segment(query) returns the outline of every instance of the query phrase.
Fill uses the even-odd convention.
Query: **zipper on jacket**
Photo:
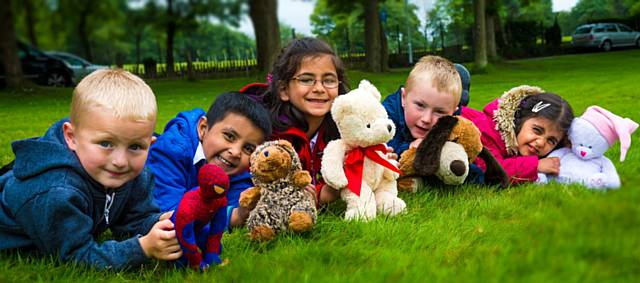
[[[103,217],[104,218],[107,225],[109,225],[109,217],[110,209],[113,204],[114,199],[115,195],[115,192],[112,192],[109,196],[108,192],[106,195],[105,193],[105,204],[104,208]]]

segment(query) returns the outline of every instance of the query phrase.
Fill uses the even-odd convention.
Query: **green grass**
[[[214,268],[204,274],[172,269],[162,262],[123,272],[102,272],[69,264],[60,264],[50,258],[30,257],[23,253],[3,252],[0,257],[0,281],[152,281],[193,282],[208,281],[323,282],[327,281],[368,282],[456,282],[463,281],[496,282],[635,282],[640,276],[640,142],[637,131],[624,164],[618,162],[619,150],[617,145],[606,153],[617,167],[623,184],[620,190],[603,193],[590,191],[579,186],[525,185],[498,192],[487,188],[468,185],[453,192],[440,190],[400,195],[408,204],[407,214],[391,219],[381,217],[369,223],[353,223],[342,221],[343,205],[337,202],[323,211],[314,230],[302,236],[284,234],[271,244],[250,243],[243,228],[224,236],[224,257],[230,261],[226,266]],[[471,107],[479,108],[511,87],[522,84],[536,85],[564,96],[580,115],[588,105],[596,104],[640,122],[640,78],[636,67],[640,65],[640,49],[617,52],[586,54],[508,62],[490,67],[488,73],[472,76]],[[50,124],[67,113],[71,89],[37,89],[25,93],[0,92],[0,163],[12,160],[10,141],[43,134]],[[149,82],[157,95],[160,111],[157,131],[179,111],[199,107],[207,107],[216,95],[225,90],[234,90],[258,78],[239,78],[222,80],[190,82],[172,81]],[[355,71],[348,73],[352,87],[362,78],[370,79],[384,94],[393,92],[406,79],[408,68],[385,74],[373,74]]]

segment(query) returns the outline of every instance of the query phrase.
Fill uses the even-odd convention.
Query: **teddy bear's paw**
[[[249,210],[253,210],[255,207],[260,198],[260,189],[257,187],[253,187],[244,191],[240,194],[239,203],[240,206]]]
[[[295,211],[290,214],[289,220],[289,229],[296,233],[300,233],[308,231],[312,229],[313,225],[313,219],[309,213],[302,211]]]
[[[355,207],[347,208],[346,212],[345,213],[345,220],[352,221],[350,220],[355,220],[366,221],[374,219],[376,216],[376,211],[375,204],[374,206],[368,207],[365,206],[361,207]]]
[[[312,179],[308,171],[304,170],[300,170],[293,174],[292,178],[292,182],[295,186],[299,188],[303,188],[310,184],[311,184]]]
[[[547,175],[544,173],[538,173],[538,177],[536,181],[536,183],[540,184],[544,184],[548,183]]]
[[[345,175],[342,175],[342,176],[330,179],[325,176],[325,182],[331,187],[337,189],[341,189],[347,187],[348,183],[348,181]]]
[[[402,177],[398,179],[397,184],[398,191],[414,193],[416,193],[420,185],[421,179],[418,177]]]
[[[602,173],[597,173],[589,177],[587,185],[592,188],[598,188],[596,189],[604,188],[606,185],[606,180],[605,182],[606,176],[606,175]]]
[[[263,242],[270,241],[275,237],[275,231],[270,227],[266,225],[259,225],[250,231],[250,236],[251,240]]]
[[[382,213],[390,216],[394,216],[404,211],[406,207],[406,203],[401,199],[396,197],[394,198],[389,198],[382,202],[378,204],[378,210]]]

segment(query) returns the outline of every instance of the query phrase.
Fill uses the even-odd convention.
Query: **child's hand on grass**
[[[162,260],[178,260],[182,255],[182,251],[176,237],[173,223],[168,218],[157,222],[151,229],[148,234],[139,238],[139,242],[144,252],[147,257]]]

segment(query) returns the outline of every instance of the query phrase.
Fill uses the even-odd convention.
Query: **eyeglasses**
[[[305,75],[302,75],[292,78],[292,80],[296,80],[300,85],[310,87],[315,85],[317,81],[314,76]],[[321,82],[324,87],[330,89],[338,87],[341,82],[336,78],[331,77],[327,77],[322,79]]]

